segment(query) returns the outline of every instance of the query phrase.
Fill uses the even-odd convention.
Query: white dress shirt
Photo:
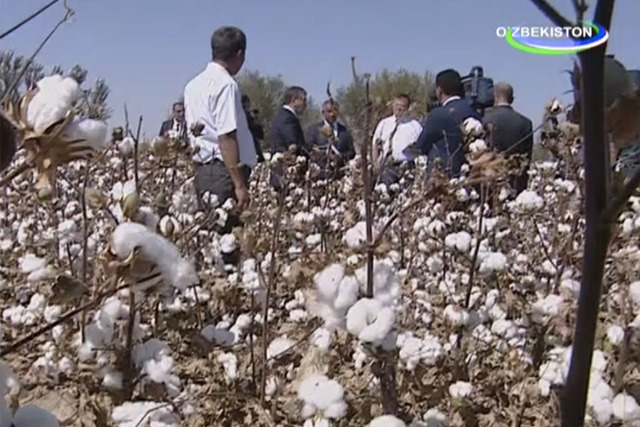
[[[383,159],[390,150],[393,161],[399,162],[412,160],[416,157],[409,153],[403,153],[405,149],[416,142],[422,130],[422,126],[417,120],[410,118],[403,118],[398,121],[394,114],[380,121],[377,126],[374,133],[373,140],[374,144],[379,139],[383,141],[382,153]]]
[[[189,140],[192,147],[199,150],[193,155],[193,161],[197,163],[207,163],[215,159],[223,160],[218,143],[218,136],[235,131],[238,145],[240,163],[252,167],[257,163],[257,156],[253,140],[241,102],[241,94],[237,83],[224,67],[214,62],[210,62],[205,69],[187,84],[184,91],[185,118],[189,130],[194,123],[200,123],[205,126],[201,136],[195,137],[189,131]]]

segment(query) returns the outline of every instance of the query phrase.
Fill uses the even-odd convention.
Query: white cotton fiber
[[[73,79],[69,77],[63,77],[57,74],[51,76],[45,77],[37,83],[38,91],[35,96],[31,99],[27,109],[27,120],[37,133],[41,133],[55,123],[63,119],[79,98],[81,94],[81,90],[77,82]]]
[[[144,225],[130,222],[126,222],[119,225],[113,233],[112,238],[112,250],[121,259],[125,259],[137,247],[141,248],[140,256],[145,260],[156,264],[163,276],[166,282],[179,289],[183,290],[200,282],[194,264],[182,258],[176,247],[170,242],[161,236],[152,232]]]
[[[79,140],[84,141],[83,144],[94,149],[100,149],[106,146],[108,129],[106,123],[97,120],[89,119],[82,119],[76,118],[64,129],[64,136],[73,141]]]

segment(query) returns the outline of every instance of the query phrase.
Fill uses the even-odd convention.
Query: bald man
[[[517,195],[527,188],[528,180],[527,172],[531,159],[533,147],[533,128],[531,120],[514,110],[512,106],[514,98],[512,85],[501,82],[494,85],[494,107],[486,112],[483,122],[491,131],[489,142],[493,144],[493,149],[508,155],[523,155],[525,159],[525,167],[522,173],[512,178],[511,184]]]

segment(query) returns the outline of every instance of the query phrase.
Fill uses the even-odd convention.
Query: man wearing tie
[[[422,130],[420,123],[409,115],[409,109],[411,105],[411,98],[406,94],[398,94],[392,102],[393,114],[381,120],[374,131],[373,142],[373,161],[380,171],[379,181],[389,186],[399,181],[401,174],[401,165],[405,165],[413,169],[415,155],[406,149],[416,142]]]
[[[355,151],[351,134],[344,125],[338,121],[338,104],[331,100],[327,100],[322,105],[323,121],[310,125],[307,131],[306,143],[312,158],[320,168],[320,179],[325,179],[330,176],[339,177],[338,169],[355,156]],[[331,168],[331,159],[335,159],[335,168]],[[330,168],[335,170],[328,173]]]
[[[308,157],[308,153],[305,146],[305,142],[304,133],[300,124],[299,118],[305,111],[307,107],[307,93],[303,88],[296,86],[292,86],[285,90],[282,108],[276,114],[271,125],[271,156],[277,153],[286,153],[292,146],[294,155]],[[270,180],[272,187],[277,191],[281,190],[283,182],[283,169],[282,165],[278,165],[272,170]]]
[[[163,122],[158,136],[179,139],[187,138],[185,116],[185,111],[183,102],[175,102],[172,107],[172,119]]]

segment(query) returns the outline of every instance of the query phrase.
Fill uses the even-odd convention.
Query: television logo
[[[582,26],[568,27],[498,27],[495,34],[500,38],[504,38],[510,46],[518,50],[537,55],[571,55],[599,46],[607,42],[609,38],[609,32],[600,25],[585,21]]]

